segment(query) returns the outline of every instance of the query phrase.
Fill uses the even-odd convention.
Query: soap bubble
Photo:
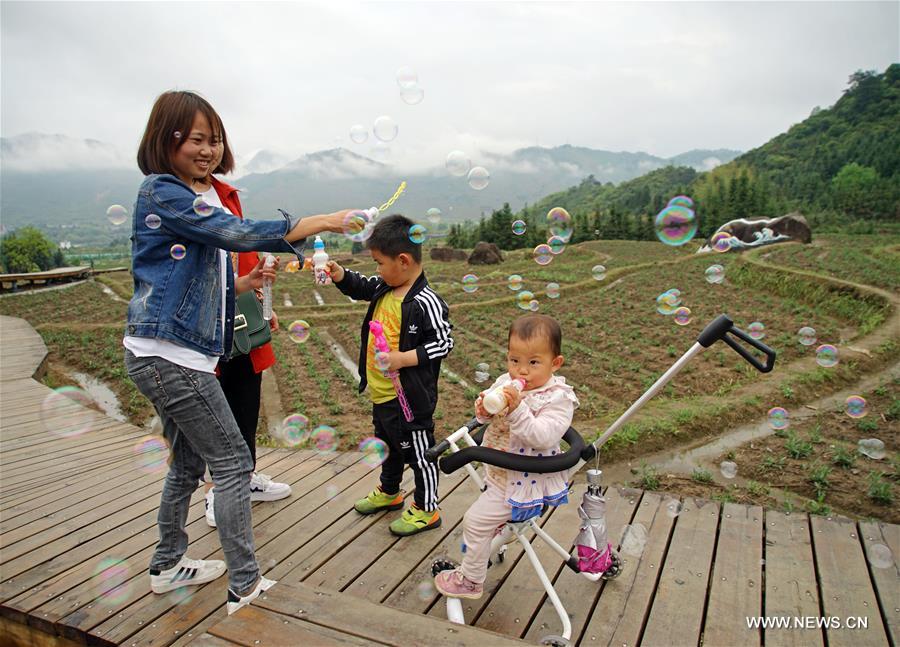
[[[418,83],[418,77],[416,72],[411,66],[401,66],[396,72],[396,80],[399,87],[403,89],[415,88]]]
[[[723,461],[720,465],[720,471],[723,476],[728,479],[732,479],[736,477],[737,473],[737,466],[735,462],[729,461]]]
[[[519,219],[512,222],[512,231],[515,235],[520,236],[526,232],[527,226],[524,220]]]
[[[390,156],[391,150],[387,143],[380,141],[375,142],[370,150],[370,155],[375,159],[382,162],[387,160]]]
[[[379,466],[385,461],[389,453],[389,449],[386,443],[379,438],[370,436],[362,440],[359,445],[359,450],[363,455],[362,462],[372,468]]]
[[[436,589],[433,580],[429,579],[425,579],[416,586],[416,594],[419,600],[424,601],[431,600],[436,594]]]
[[[565,208],[559,207],[551,209],[547,215],[547,223],[551,235],[561,237],[565,243],[571,239],[573,231],[572,218]]]
[[[675,323],[682,326],[689,324],[691,320],[691,311],[688,307],[682,306],[676,309],[673,314]]]
[[[529,302],[528,306],[528,310],[532,312],[537,312],[539,309],[539,302],[537,299],[533,299]]]
[[[371,236],[374,224],[371,217],[368,212],[360,210],[349,211],[344,217],[343,224],[343,232],[346,237],[354,242],[363,242]]]
[[[169,455],[169,449],[167,443],[162,437],[156,436],[148,436],[141,439],[133,448],[136,464],[139,470],[146,473],[152,473],[159,472],[167,468]]]
[[[490,368],[488,363],[481,362],[476,365],[475,370],[475,375],[474,379],[476,383],[483,383],[488,380],[490,376],[489,372]]]
[[[747,331],[748,335],[752,338],[757,340],[761,339],[765,337],[765,326],[761,322],[757,321],[749,324]]]
[[[388,371],[390,366],[390,356],[388,352],[376,351],[374,354],[374,363],[377,368],[382,371]]]
[[[697,231],[697,220],[693,210],[680,206],[671,206],[660,211],[655,220],[656,235],[662,243],[672,246],[680,246],[691,240]]]
[[[674,518],[680,515],[683,510],[683,506],[682,502],[676,499],[672,499],[667,502],[666,507],[668,516]]]
[[[822,344],[816,350],[816,361],[820,366],[828,368],[834,367],[838,362],[838,351],[836,347],[830,344]]]
[[[565,250],[566,245],[566,241],[562,237],[558,236],[552,236],[548,239],[547,243],[550,248],[552,254],[557,255],[561,253]]]
[[[395,139],[398,133],[398,127],[395,121],[389,116],[383,115],[376,118],[373,127],[373,133],[376,138],[383,142],[389,142]]]
[[[179,243],[175,243],[170,248],[170,255],[174,260],[179,261],[185,258],[186,254],[186,249],[185,245]]]
[[[531,302],[535,300],[534,295],[531,291],[525,290],[521,290],[517,295],[517,305],[520,309],[527,310],[531,310]]]
[[[310,441],[315,446],[316,450],[322,453],[329,453],[337,450],[337,432],[331,426],[322,424],[316,427],[310,435]]]
[[[718,232],[713,235],[710,240],[710,247],[717,252],[722,253],[730,250],[733,238],[731,234],[723,231],[724,232]]]
[[[474,293],[478,288],[478,279],[477,275],[473,274],[467,274],[462,277],[462,287],[464,292],[469,293]]]
[[[599,264],[592,267],[592,276],[595,280],[600,281],[606,278],[606,270],[605,265]]]
[[[304,320],[296,320],[288,326],[289,339],[298,344],[306,342],[310,336],[310,324]]]
[[[415,105],[421,102],[424,97],[424,89],[416,87],[401,90],[401,98],[407,105]]]
[[[687,196],[680,195],[673,198],[668,202],[667,207],[675,206],[679,206],[689,209],[694,209],[694,201]]]
[[[455,150],[448,153],[445,163],[445,167],[450,174],[457,177],[465,176],[469,171],[471,167],[471,162],[468,156],[463,151]]]
[[[548,298],[557,299],[560,295],[560,287],[558,283],[552,282],[546,285],[546,294]]]
[[[852,395],[847,398],[845,402],[845,408],[847,415],[852,418],[857,419],[865,417],[868,412],[866,400],[862,396],[856,395]]]
[[[309,436],[309,426],[310,422],[308,417],[298,413],[287,416],[282,422],[280,433],[284,442],[290,446],[296,446],[305,442]]]
[[[522,275],[514,274],[509,276],[507,280],[509,289],[513,291],[519,291],[522,286],[523,280]]]
[[[115,226],[122,225],[127,220],[128,212],[126,208],[121,205],[116,204],[109,206],[106,212],[107,217],[110,223]]]
[[[712,284],[719,284],[724,280],[725,270],[723,266],[718,264],[715,264],[708,267],[705,272],[706,281]]]
[[[681,291],[673,288],[659,295],[656,300],[658,313],[666,316],[673,315],[681,303]]]
[[[426,211],[426,218],[433,224],[437,224],[440,220],[442,213],[440,209],[434,207],[430,208]]]
[[[93,577],[98,583],[97,587],[101,593],[98,602],[105,606],[117,606],[126,602],[130,596],[131,588],[133,582],[131,568],[126,560],[111,557],[100,560],[93,570]]]
[[[365,143],[368,139],[368,129],[364,126],[360,124],[356,124],[350,128],[350,140],[357,144],[361,144]]]
[[[634,556],[640,556],[643,552],[647,542],[648,534],[646,527],[642,524],[638,523],[624,526],[622,532],[621,543],[621,551],[626,554]]]
[[[882,460],[886,455],[884,442],[876,438],[870,438],[868,439],[860,439],[858,442],[858,451],[862,454],[874,460]]]
[[[816,332],[814,328],[807,326],[803,326],[798,332],[798,339],[799,343],[805,346],[810,346],[816,343],[817,339],[816,336]]]
[[[203,196],[198,195],[193,202],[193,209],[196,214],[203,217],[208,217],[213,213],[214,207],[206,202]]]
[[[784,407],[773,407],[767,412],[768,423],[771,428],[775,430],[782,430],[788,428],[790,424],[789,412]]]
[[[95,415],[90,408],[94,403],[91,397],[83,390],[74,386],[64,386],[56,389],[47,395],[42,401],[41,416],[44,428],[49,432],[60,437],[70,437],[79,436],[90,430]]]
[[[420,224],[414,224],[409,229],[409,240],[415,244],[420,244],[424,243],[427,237],[427,228]]]
[[[539,244],[534,248],[533,253],[534,260],[540,265],[548,265],[553,259],[553,254],[549,245],[545,244]]]
[[[471,188],[477,190],[482,190],[488,186],[490,179],[490,173],[484,167],[476,166],[471,169],[468,174],[468,183]]]
[[[145,223],[146,227],[152,230],[158,229],[161,225],[161,218],[156,214],[148,214],[145,219]]]
[[[875,543],[868,546],[866,551],[869,563],[876,568],[883,569],[892,568],[894,564],[894,560],[892,552],[888,546],[880,543]]]

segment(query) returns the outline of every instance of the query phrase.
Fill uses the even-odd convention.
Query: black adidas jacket
[[[430,288],[423,271],[406,295],[401,305],[401,325],[398,350],[407,351],[415,349],[418,357],[418,365],[401,369],[399,373],[402,386],[413,413],[413,422],[402,421],[407,430],[433,429],[433,415],[437,401],[437,382],[439,378],[442,358],[448,355],[454,344],[451,334],[452,327],[449,321],[449,308],[442,298]],[[357,272],[345,269],[343,281],[335,284],[342,293],[354,299],[370,301],[369,307],[361,328],[361,343],[359,355],[358,371],[361,379],[359,389],[360,393],[367,387],[366,358],[368,341],[370,334],[369,326],[378,300],[391,289],[379,276],[366,277]]]

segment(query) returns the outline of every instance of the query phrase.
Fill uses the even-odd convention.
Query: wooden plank
[[[260,597],[256,605],[282,614],[289,615],[369,640],[379,641],[398,646],[419,645],[442,645],[481,644],[499,647],[507,645],[523,645],[521,641],[470,626],[454,625],[445,620],[400,611],[387,606],[375,604],[357,597],[305,586],[284,584],[275,586]]]
[[[900,644],[900,525],[877,522],[860,522],[859,527],[870,566],[870,571],[892,646]],[[886,546],[890,552],[890,556],[886,555],[882,547]]]
[[[829,647],[848,645],[855,647],[887,645],[887,637],[878,606],[878,601],[868,574],[866,559],[855,523],[847,519],[827,519],[815,515],[811,517],[812,537],[824,616],[836,618],[843,624],[838,628],[829,623],[825,630]],[[845,623],[856,618],[867,618],[868,628],[849,628]]]
[[[676,515],[680,513],[679,500],[652,492],[644,492],[631,523],[648,528],[648,540],[641,555],[635,556],[620,552],[623,563],[623,572],[619,577],[605,584],[582,635],[582,643],[590,645],[636,645],[643,630],[664,561]],[[610,539],[616,543],[622,536],[622,528],[610,529]]]
[[[325,486],[324,492],[320,489],[310,494],[319,500],[319,507],[300,523],[257,551],[263,575],[280,583],[299,583],[302,578],[330,559],[357,536],[384,516],[396,513],[380,513],[373,515],[360,515],[353,510],[353,503],[371,490],[374,474],[370,473],[334,495],[331,482]],[[220,607],[194,627],[195,630],[205,630],[225,617],[225,610]],[[404,488],[412,488],[413,479],[411,471],[406,470],[406,478],[400,485]]]
[[[306,477],[299,496],[267,504],[263,513],[268,515],[263,522],[254,524],[254,535],[258,561],[263,569],[269,568],[290,553],[302,536],[308,538],[318,532],[318,527],[306,522],[306,518],[326,507],[321,504],[328,484],[334,483],[339,486],[358,481],[371,471],[371,467],[359,462],[361,454],[337,454],[333,463],[341,467],[344,462],[357,461],[335,476],[329,465],[323,465]],[[169,635],[176,630],[183,633],[207,616],[224,607],[226,583],[225,578],[219,578],[196,593],[188,600],[177,605],[181,615],[170,613],[176,605],[172,600],[149,593],[149,582],[138,582],[136,588],[139,598],[123,618],[114,617],[92,629],[90,634],[117,643],[126,641],[139,642],[151,639],[158,628]],[[216,543],[205,542],[191,553],[202,559],[222,559],[221,547]],[[66,626],[71,622],[75,623],[72,630],[85,625],[81,617],[62,620],[58,625]],[[152,618],[158,627],[147,627],[139,622]],[[274,549],[268,544],[273,540],[277,542]]]
[[[683,510],[677,518],[674,531],[642,639],[641,645],[679,645],[698,644],[718,523],[719,509],[717,503],[689,497],[684,500]]]
[[[703,647],[730,647],[737,644],[749,646],[761,644],[761,630],[748,628],[747,619],[761,615],[762,595],[763,509],[758,506],[747,506],[725,502],[722,512],[703,634]]]
[[[820,615],[819,594],[808,518],[806,514],[788,514],[768,509],[765,513],[765,580],[764,617],[773,618],[816,617]],[[797,629],[769,628],[764,630],[765,646],[792,647],[823,645],[825,640],[820,628]]]
[[[268,645],[283,645],[288,641],[295,645],[311,645],[326,647],[349,645],[363,646],[374,644],[389,644],[382,642],[375,642],[371,639],[363,639],[353,635],[336,631],[329,628],[255,606],[249,605],[209,628],[208,633],[225,639],[231,643],[249,647]]]
[[[572,624],[572,637],[577,640],[589,619],[598,595],[609,584],[603,581],[593,582],[562,565],[554,582],[554,586],[568,613]],[[640,490],[611,486],[604,493],[607,504],[607,512],[606,519],[610,543],[615,543],[621,535],[622,526],[630,523],[635,511],[652,504],[655,508],[658,504],[659,495],[644,494],[643,499]],[[542,638],[548,634],[559,635],[561,631],[559,618],[549,599],[545,597],[543,602],[523,638],[533,644],[539,643]],[[578,484],[572,491],[569,505],[577,509],[586,488],[586,484]],[[569,542],[560,541],[561,545],[574,544],[575,534],[574,528],[578,528],[577,520],[567,529],[562,531],[558,540],[565,539]]]
[[[206,633],[205,633],[195,638],[189,638],[189,642],[183,643],[194,647],[236,647],[240,644]]]
[[[390,534],[388,527],[390,522],[398,516],[399,512],[386,515],[381,522],[372,526],[344,549],[346,556],[338,555],[326,566],[338,579],[320,581],[321,569],[309,577],[304,579],[304,583],[311,586],[322,586],[379,602],[386,598],[393,590],[419,562],[426,558],[453,528],[456,520],[460,519],[474,498],[476,490],[465,478],[467,474],[465,470],[459,470],[453,474],[444,476],[440,481],[442,526],[437,529],[404,538],[397,538]],[[378,538],[388,538],[387,548],[379,552],[367,550],[366,543]]]

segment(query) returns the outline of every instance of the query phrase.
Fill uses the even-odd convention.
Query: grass
[[[638,473],[638,483],[641,488],[647,490],[658,490],[660,485],[660,481],[658,473],[655,467],[642,463]]]
[[[832,463],[835,465],[844,469],[850,469],[854,466],[856,458],[856,452],[843,444],[837,444],[832,451]]]
[[[893,490],[891,483],[885,479],[885,473],[880,471],[876,472],[874,471],[869,473],[868,482],[868,495],[872,500],[880,505],[892,505],[894,501]]]
[[[709,470],[702,468],[695,468],[692,472],[691,479],[696,482],[702,484],[709,484],[713,482],[713,478],[712,474]]]
[[[793,432],[789,432],[787,438],[785,446],[790,457],[796,459],[808,458],[813,452],[813,445],[809,442],[802,440]]]

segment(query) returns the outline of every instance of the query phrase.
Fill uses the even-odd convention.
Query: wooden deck
[[[376,483],[377,471],[358,454],[260,449],[258,469],[293,486],[294,495],[283,501],[253,504],[253,519],[258,558],[264,574],[280,582],[254,604],[229,617],[224,612],[226,578],[198,588],[153,595],[146,570],[157,538],[155,520],[164,472],[141,471],[144,431],[79,409],[42,415],[42,402],[51,391],[31,378],[47,353],[36,333],[23,321],[0,316],[0,632],[14,644],[169,645],[492,645],[538,643],[543,636],[561,632],[558,620],[520,546],[511,544],[505,561],[490,569],[484,598],[463,604],[470,628],[445,621],[444,604],[431,586],[430,563],[439,554],[459,558],[462,515],[478,493],[460,473],[441,479],[443,527],[411,538],[397,539],[386,528],[399,512],[362,517],[351,506]],[[534,544],[571,616],[574,641],[584,645],[896,645],[900,636],[900,526],[815,517],[687,498],[676,517],[667,494],[612,487],[608,491],[608,522],[614,539],[626,524],[643,524],[649,537],[640,557],[624,554],[625,570],[617,580],[597,584],[569,572],[541,542]],[[189,512],[190,557],[223,558],[218,536],[204,521],[202,491],[198,489]],[[861,619],[867,628],[748,629],[747,616]],[[543,527],[562,544],[573,541],[578,525],[577,506],[570,503],[542,517]],[[872,544],[889,545],[894,561],[890,568],[875,568],[865,556]],[[579,501],[584,486],[575,485],[572,500]]]
[[[7,290],[16,291],[22,284],[31,286],[55,284],[85,279],[91,275],[92,271],[91,266],[71,266],[56,268],[45,271],[25,273],[0,274],[0,290]]]

